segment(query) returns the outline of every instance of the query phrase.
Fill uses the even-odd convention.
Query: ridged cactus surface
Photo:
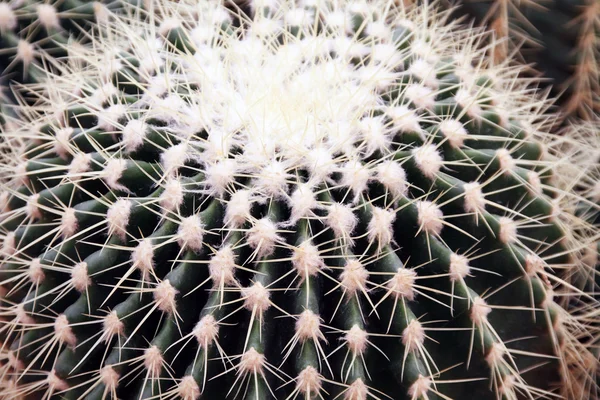
[[[146,2],[144,10],[124,3],[121,15],[109,14],[95,24],[88,44],[69,49],[69,63],[22,90],[18,115],[4,126],[0,182],[2,257],[0,264],[1,399],[378,399],[596,399],[598,307],[594,282],[599,232],[589,217],[599,209],[589,195],[597,186],[598,160],[590,155],[587,136],[567,138],[545,134],[545,104],[513,67],[488,67],[484,33],[455,25],[433,6],[407,9],[393,1],[306,1],[295,3],[272,0],[225,7],[218,1]]]
[[[562,111],[567,115],[581,117],[588,120],[594,119],[594,113],[600,112],[600,3],[596,0],[465,0],[451,3],[460,6],[454,10],[455,15],[475,19],[477,24],[485,26],[495,32],[497,39],[493,59],[504,60],[518,49],[523,59],[544,76],[555,89],[554,94],[561,96]]]

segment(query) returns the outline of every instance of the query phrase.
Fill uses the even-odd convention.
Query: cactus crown
[[[263,0],[251,2],[247,10],[214,2],[147,2],[143,9],[125,4],[121,15],[106,14],[95,26],[90,45],[69,48],[69,63],[42,83],[25,87],[21,95],[21,119],[3,133],[10,153],[2,158],[2,303],[2,397],[90,399],[303,398],[377,399],[532,398],[557,395],[585,399],[595,385],[594,312],[587,276],[594,272],[598,229],[575,214],[581,201],[592,213],[598,206],[577,193],[575,178],[591,160],[577,140],[555,139],[544,132],[544,103],[518,75],[518,67],[486,67],[482,32],[459,28],[432,6],[406,9],[390,1],[283,2]]]

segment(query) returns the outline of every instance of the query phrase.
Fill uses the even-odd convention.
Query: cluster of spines
[[[551,395],[549,390],[561,390],[571,398],[582,398],[593,389],[597,361],[584,344],[592,314],[558,306],[551,293],[594,307],[594,298],[565,279],[578,265],[578,247],[595,238],[582,236],[575,245],[564,238],[575,228],[561,223],[568,217],[558,200],[568,205],[580,196],[550,182],[560,166],[536,139],[547,137],[530,125],[543,103],[529,95],[513,69],[479,70],[478,38],[467,32],[433,23],[434,10],[427,8],[405,14],[390,3],[358,3],[322,9],[311,2],[291,10],[271,2],[255,2],[253,22],[211,3],[207,8],[159,3],[126,19],[107,19],[93,52],[80,50],[85,65],[49,79],[40,110],[31,110],[32,122],[6,134],[9,138],[32,137],[12,180],[3,186],[3,357],[3,377],[8,398],[33,393],[91,399],[123,396],[195,399],[203,393],[219,393],[219,378],[232,384],[219,395],[254,399],[340,396],[346,400],[383,399],[402,389],[408,399],[472,395],[511,399]],[[320,124],[321,131],[307,128],[279,144],[273,141],[284,123],[294,127],[305,121]],[[238,50],[249,68],[211,75],[230,62],[240,66]],[[302,64],[277,64],[271,70],[256,56],[278,63],[295,56]],[[331,88],[315,74],[332,73],[336,74]],[[221,108],[224,101],[235,101],[237,115]],[[399,26],[388,27],[393,15],[406,17]],[[333,131],[330,122],[345,123],[346,132]],[[266,76],[285,88],[268,88]],[[264,111],[257,105],[283,108]],[[327,98],[347,101],[327,104]],[[329,121],[330,115],[349,119]]]

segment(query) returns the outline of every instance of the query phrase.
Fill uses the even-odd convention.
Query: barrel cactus
[[[549,398],[588,399],[596,397],[598,305],[594,293],[595,253],[589,253],[600,233],[591,220],[578,212],[583,201],[588,214],[599,207],[586,195],[596,183],[588,176],[575,182],[576,172],[598,164],[585,150],[584,139],[547,135],[547,104],[513,66],[487,64],[486,33],[459,27],[433,6],[408,7],[393,1],[258,1],[235,3],[154,0],[140,8],[129,4],[95,24],[88,44],[69,49],[69,63],[22,90],[18,116],[4,126],[0,182],[2,257],[0,267],[1,399],[345,399],[488,399]]]

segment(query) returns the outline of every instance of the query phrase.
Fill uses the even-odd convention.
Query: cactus
[[[554,85],[555,93],[561,96],[561,104],[563,113],[568,116],[575,116],[590,120],[594,119],[594,113],[600,112],[600,70],[598,66],[600,51],[600,3],[595,0],[550,0],[544,1],[486,0],[465,0],[458,2],[461,6],[455,9],[456,15],[474,17],[478,24],[485,25],[496,33],[495,50],[492,57],[498,60],[505,60],[516,48],[520,48],[523,59],[544,75]]]
[[[600,235],[597,225],[580,215],[581,204],[592,214],[599,206],[586,198],[593,177],[575,179],[584,167],[597,168],[584,139],[546,134],[552,114],[544,114],[548,105],[512,65],[487,65],[486,33],[449,22],[449,14],[433,6],[409,7],[388,0],[283,2],[263,0],[241,5],[208,2],[155,0],[140,8],[130,5],[95,24],[90,43],[68,50],[73,62],[18,93],[40,96],[31,106],[24,100],[5,126],[0,187],[2,261],[0,265],[2,366],[0,398],[127,399],[439,399],[596,398],[597,302],[588,252]]]

